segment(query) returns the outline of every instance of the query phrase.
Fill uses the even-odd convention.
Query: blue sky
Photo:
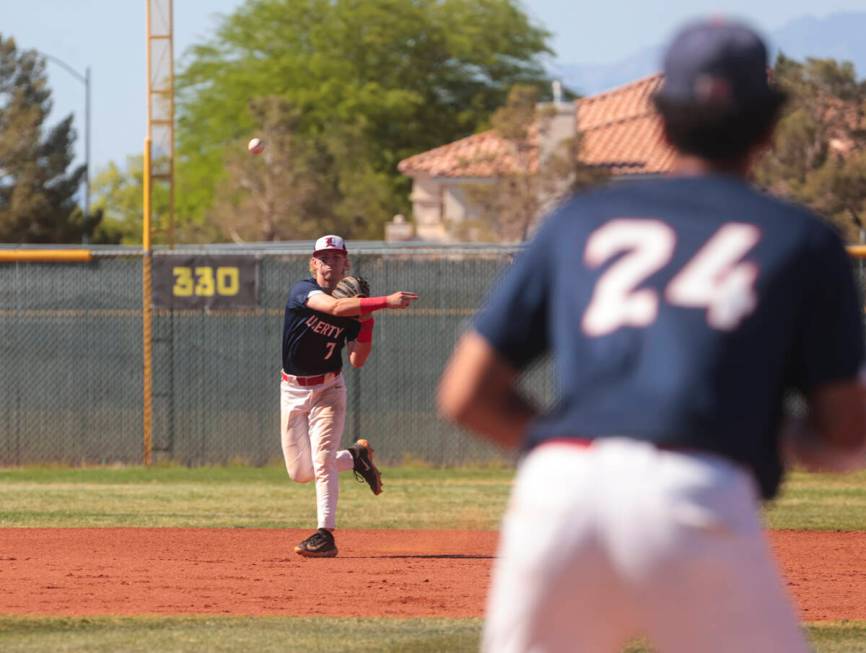
[[[127,155],[140,153],[145,132],[145,0],[0,0],[0,34],[14,37],[21,48],[36,49],[60,59],[82,73],[88,65],[92,70],[92,175],[111,160],[122,163]],[[600,63],[617,61],[644,47],[664,42],[681,22],[694,16],[720,13],[745,18],[762,31],[774,30],[795,18],[807,15],[819,17],[840,11],[866,10],[866,0],[597,0],[524,0],[523,5],[534,19],[554,33],[552,41],[558,63]],[[245,0],[174,0],[175,56],[179,60],[186,48],[211,36],[219,14],[229,14]],[[56,64],[49,63],[49,76],[56,107],[51,121],[74,112],[78,138],[79,159],[83,162],[84,86]]]

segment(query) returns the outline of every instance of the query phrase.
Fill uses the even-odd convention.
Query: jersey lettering
[[[306,326],[314,332],[332,338],[339,338],[344,329],[328,323],[320,319],[314,315],[311,315],[305,322]]]
[[[289,291],[284,314],[282,344],[283,369],[289,374],[300,376],[307,376],[339,371],[343,364],[342,352],[346,343],[355,339],[360,329],[360,324],[356,319],[325,314],[310,308],[307,303],[311,296],[324,292],[312,277],[295,282]],[[333,242],[340,242],[336,237]]]
[[[328,360],[334,353],[336,346],[337,342],[327,342],[326,345],[326,353],[323,360]]]
[[[676,242],[676,232],[659,220],[619,219],[610,222],[593,232],[587,242],[583,261],[589,268],[597,268],[616,255],[625,252],[600,278],[596,285],[589,305],[582,318],[582,329],[589,337],[600,337],[627,326],[642,327],[650,324],[657,318],[659,298],[657,291],[651,288],[637,289],[647,278],[665,266],[671,259]],[[757,298],[754,288],[758,273],[757,267],[740,259],[760,241],[760,231],[752,225],[741,223],[728,223],[720,228],[673,279],[664,293],[665,300],[671,305],[693,308],[706,308],[708,325],[717,330],[732,330],[756,308]]]
[[[595,287],[590,304],[583,317],[582,326],[585,333],[590,336],[602,336],[624,326],[643,327],[653,322],[657,315],[659,298],[653,289],[634,290],[638,285],[649,276],[663,267],[671,259],[676,239],[672,229],[660,221],[629,219],[620,219],[608,223],[593,233],[588,240],[584,257],[584,261],[589,268],[596,268],[612,257],[622,252],[627,253],[602,275]]]
[[[757,305],[757,298],[754,288],[758,273],[757,266],[747,262],[739,262],[746,253],[755,246],[760,239],[760,231],[754,225],[739,223],[730,223],[721,227],[671,282],[666,291],[666,300],[673,305],[707,309],[707,322],[713,328],[724,331],[734,330],[744,318],[753,312]]]

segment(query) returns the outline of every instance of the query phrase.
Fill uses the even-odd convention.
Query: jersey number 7
[[[614,256],[626,252],[598,280],[582,320],[582,329],[588,336],[599,337],[623,327],[645,327],[657,319],[660,298],[658,291],[652,288],[638,288],[645,280],[670,262],[676,242],[676,232],[660,220],[618,219],[605,224],[590,235],[584,254],[584,263],[590,268],[597,268]],[[719,228],[684,267],[673,278],[664,291],[664,298],[667,303],[676,306],[706,309],[708,325],[718,330],[733,330],[756,308],[757,299],[754,287],[759,272],[754,264],[742,261],[743,256],[756,245],[760,238],[760,229],[750,224],[731,222]]]

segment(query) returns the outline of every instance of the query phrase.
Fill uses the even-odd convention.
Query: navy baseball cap
[[[762,38],[753,30],[742,23],[719,18],[694,22],[686,26],[677,33],[667,50],[663,64],[664,81],[656,96],[660,100],[681,104],[713,106],[733,109],[764,101],[772,101],[778,97],[778,92],[770,86],[768,78],[768,53]]]

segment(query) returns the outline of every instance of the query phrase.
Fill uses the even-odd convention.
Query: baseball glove
[[[331,293],[333,297],[338,299],[342,298],[357,297],[369,297],[370,291],[368,282],[361,276],[348,275],[339,281]]]

